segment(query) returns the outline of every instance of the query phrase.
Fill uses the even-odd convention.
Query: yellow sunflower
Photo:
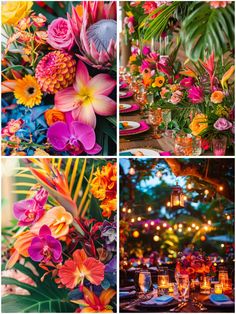
[[[31,108],[41,103],[42,95],[39,84],[38,84],[36,79],[32,76],[31,75],[27,75],[22,79],[18,79],[16,85],[14,92],[14,94],[17,100],[17,103]]]

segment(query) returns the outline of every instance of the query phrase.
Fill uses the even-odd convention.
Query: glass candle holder
[[[226,137],[222,137],[220,138],[216,138],[212,139],[213,151],[214,156],[224,156],[226,151],[227,139]]]
[[[227,295],[231,295],[232,293],[232,280],[230,279],[226,279],[228,280],[225,280],[223,287],[223,293]]]
[[[172,283],[169,283],[169,291],[167,291],[171,294],[175,293],[174,292],[175,285],[174,287],[174,285],[176,284]]]
[[[211,292],[211,285],[210,278],[208,277],[203,277],[203,281],[201,282],[200,283],[200,293],[203,294],[210,294]]]
[[[161,274],[163,275],[158,275],[157,279],[158,285],[158,295],[165,295],[169,293],[169,275],[167,274]]]
[[[188,300],[189,296],[189,276],[186,274],[179,274],[178,277],[178,284],[177,282],[178,288],[178,293],[179,299],[180,301],[184,301]]]
[[[176,156],[191,156],[193,152],[193,139],[191,135],[190,134],[180,133],[176,135],[175,142],[174,152]]]
[[[197,136],[198,137],[194,137],[193,140],[193,150],[192,155],[195,156],[200,156],[202,152],[201,141],[201,137]]]
[[[224,270],[220,270],[218,276],[219,283],[222,284],[223,287],[225,283],[228,279],[228,271]]]
[[[223,289],[222,288],[222,284],[215,284],[214,287],[214,293],[217,294],[222,294]]]

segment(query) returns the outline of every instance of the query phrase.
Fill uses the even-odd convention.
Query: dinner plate
[[[140,123],[133,121],[120,121],[120,123],[125,123],[129,124],[123,129],[120,129],[120,131],[126,131],[138,129],[140,127]]]
[[[140,106],[139,105],[134,103],[135,104],[124,104],[125,105],[129,105],[129,107],[120,109],[120,113],[122,114],[123,112],[123,114],[128,113],[130,113],[140,110]],[[119,104],[122,105],[123,105],[123,104]]]
[[[174,300],[171,301],[171,302],[163,304],[157,303],[159,304],[140,304],[142,303],[136,304],[136,306],[137,308],[142,310],[149,309],[155,309],[157,312],[160,308],[160,311],[167,308],[172,308],[178,305],[179,303],[179,301],[174,299]]]
[[[133,106],[130,104],[120,104],[119,109],[120,107],[120,112],[122,110],[126,110],[131,108]]]
[[[129,91],[128,92],[126,91],[120,91],[119,93],[119,97],[122,99],[129,98],[133,96],[133,92]]]
[[[159,152],[151,149],[139,148],[135,149],[131,149],[123,151],[122,150],[122,154],[129,153],[130,153],[134,156],[160,156]],[[136,153],[140,152],[141,154],[139,155]],[[128,154],[127,155],[128,157]]]
[[[203,300],[203,304],[205,307],[219,309],[230,309],[234,308],[235,304],[236,303],[228,304],[224,304],[223,301],[221,305],[218,305],[212,302],[208,299],[204,301]]]

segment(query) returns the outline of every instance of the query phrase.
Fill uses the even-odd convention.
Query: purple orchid
[[[57,151],[68,151],[74,155],[78,155],[84,152],[88,154],[97,154],[102,150],[101,146],[96,143],[96,138],[94,129],[90,126],[80,122],[73,120],[71,113],[66,113],[66,122],[59,121],[55,123],[48,129],[47,136],[48,140]]]
[[[60,241],[51,236],[51,232],[50,228],[46,225],[44,225],[40,228],[39,232],[39,236],[36,236],[32,241],[30,246],[28,250],[28,252],[30,256],[33,261],[40,262],[42,261],[46,263],[50,261],[54,262],[55,263],[60,263],[62,260],[62,247]]]
[[[105,220],[100,230],[101,230],[101,236],[104,240],[106,244],[106,248],[111,251],[115,251],[116,249],[116,224],[117,223],[113,222],[112,223],[106,220]]]
[[[48,196],[48,192],[42,188],[35,194],[34,198],[22,200],[18,202],[14,203],[13,209],[14,215],[19,221],[18,220],[18,225],[21,226],[27,226],[31,225],[37,221],[43,216],[45,211],[44,208],[43,208],[47,200]]]

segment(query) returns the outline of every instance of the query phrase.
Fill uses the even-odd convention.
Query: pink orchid
[[[104,116],[108,116],[116,114],[116,105],[115,101],[107,97],[112,91],[116,85],[116,81],[112,79],[111,75],[105,74],[99,74],[90,79],[89,74],[87,68],[83,62],[79,61],[78,63],[75,82],[72,86],[60,91],[55,94],[55,108],[63,112],[72,111],[72,116],[75,120],[91,126],[91,127],[95,128],[96,124],[96,114]]]

